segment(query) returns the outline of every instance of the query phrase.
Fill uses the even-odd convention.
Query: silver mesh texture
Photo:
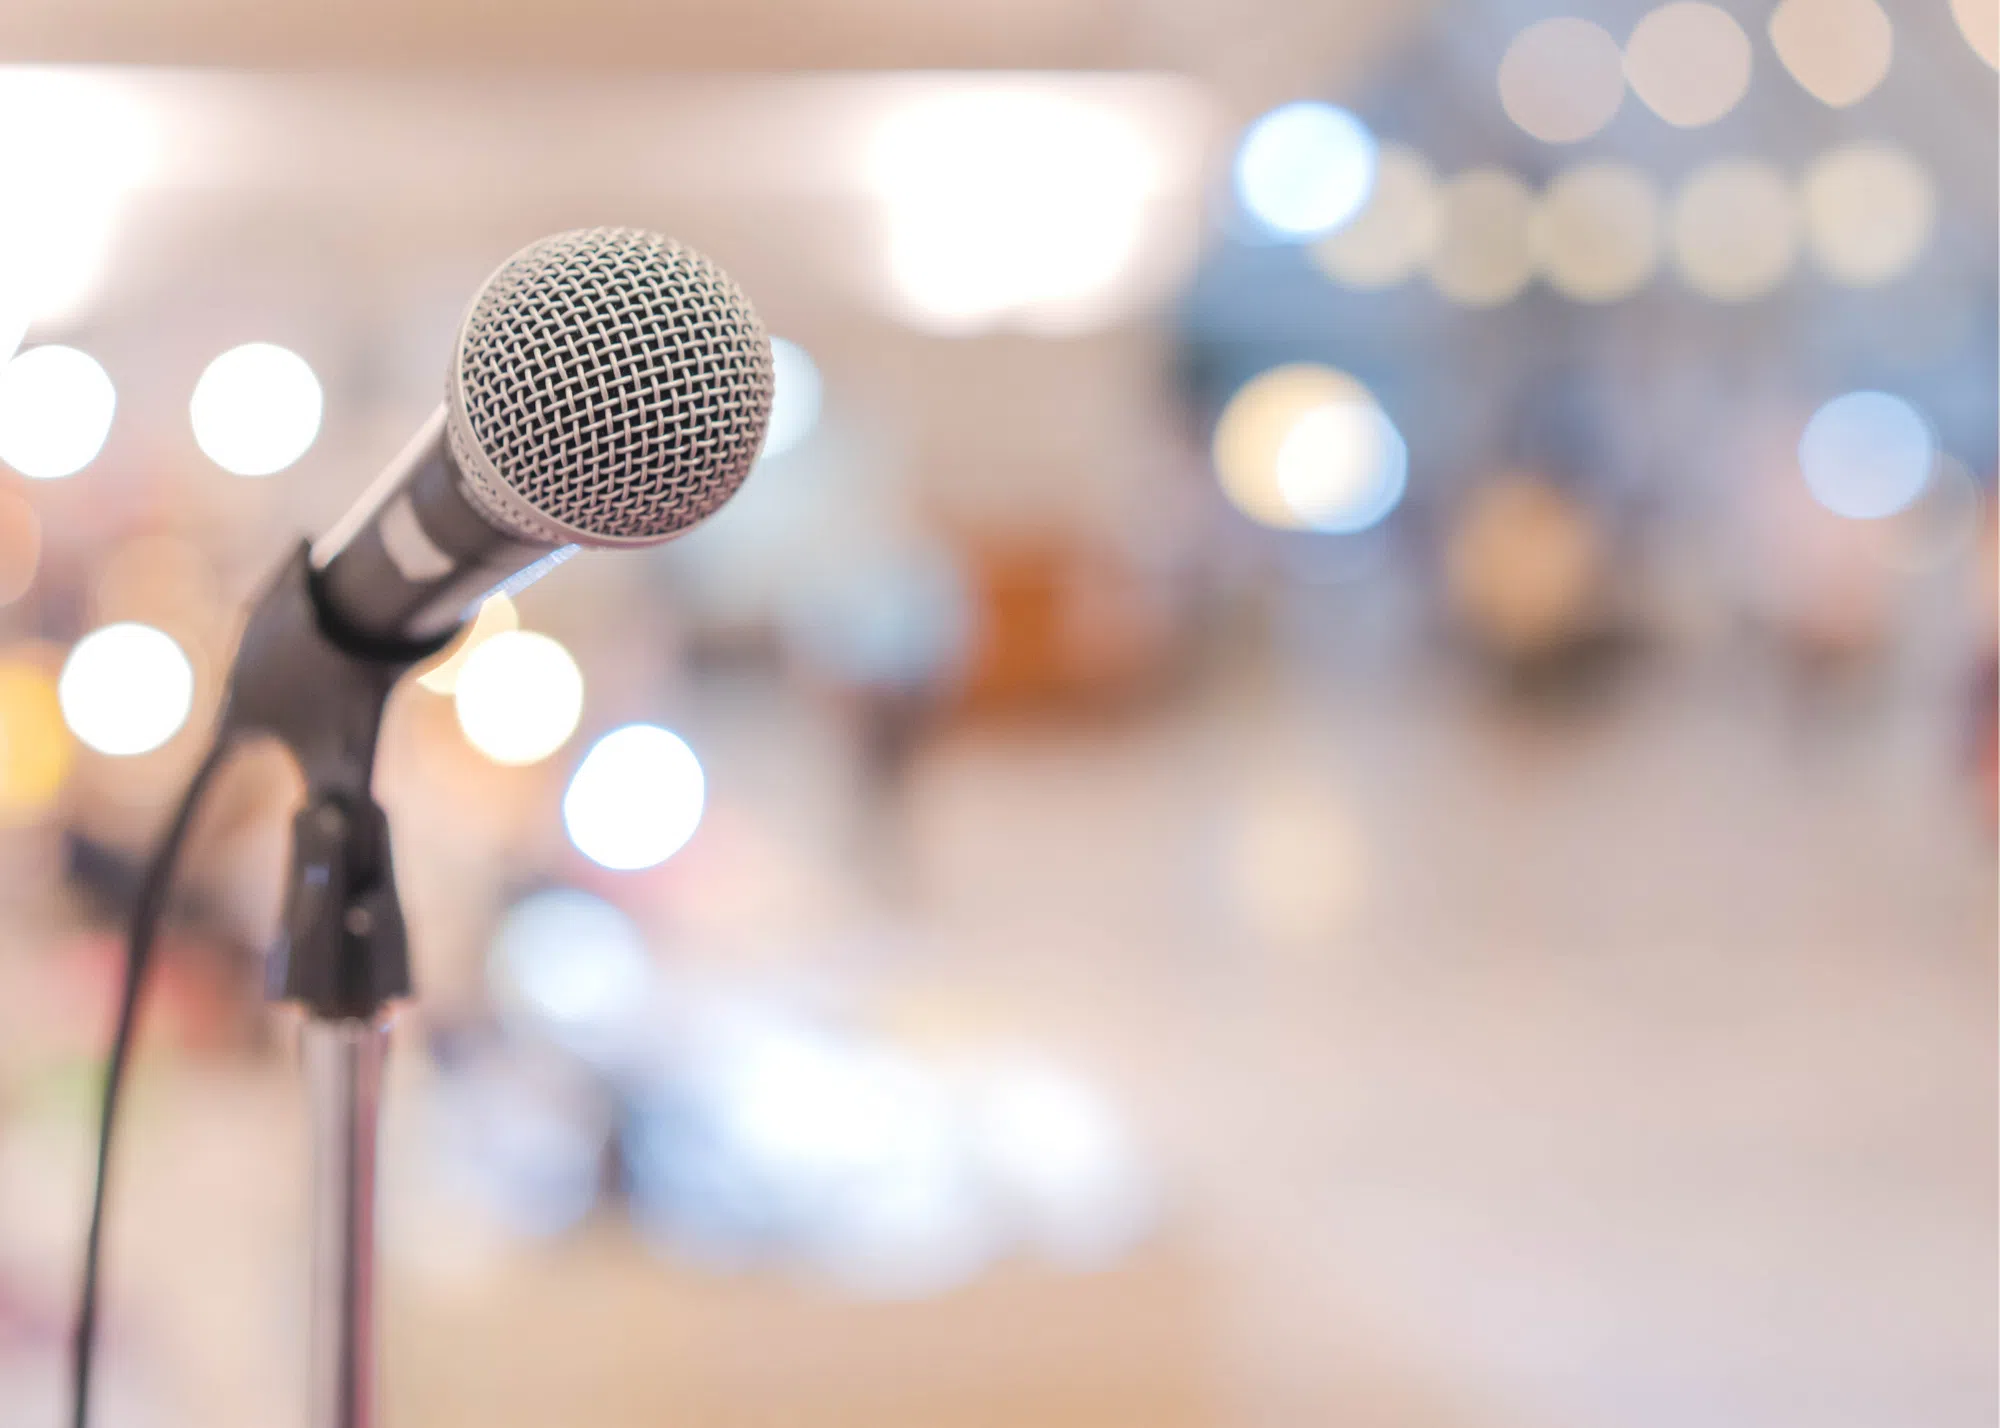
[[[461,471],[494,523],[522,537],[558,544],[641,544],[663,540],[703,520],[734,493],[758,456],[768,420],[773,382],[770,340],[749,301],[722,270],[702,255],[658,234],[600,227],[542,239],[508,259],[478,294],[462,330],[449,381],[447,436]]]

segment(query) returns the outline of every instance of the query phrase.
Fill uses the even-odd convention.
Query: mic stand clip
[[[281,936],[269,964],[269,997],[299,1003],[306,1013],[302,1044],[312,1142],[310,1428],[370,1428],[374,1421],[374,1228],[377,1127],[391,1004],[411,994],[405,926],[396,890],[387,820],[372,796],[372,777],[383,709],[398,678],[449,642],[449,634],[424,646],[360,645],[331,635],[315,595],[309,548],[302,542],[260,597],[245,627],[220,722],[224,742],[273,737],[288,748],[304,776],[307,800],[296,817]]]

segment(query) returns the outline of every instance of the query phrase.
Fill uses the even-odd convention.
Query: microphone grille
[[[496,524],[529,539],[561,544],[641,544],[663,540],[703,520],[734,494],[760,453],[770,410],[773,382],[770,340],[749,301],[722,269],[694,250],[658,234],[633,229],[597,228],[561,233],[532,244],[505,262],[476,297],[460,335],[449,383],[446,433],[465,479]]]

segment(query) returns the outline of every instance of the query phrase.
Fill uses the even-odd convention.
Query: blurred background
[[[435,406],[463,305],[504,256],[547,231],[606,222],[664,229],[726,265],[777,336],[774,425],[750,484],[708,527],[654,552],[590,555],[481,617],[392,707],[377,787],[394,823],[420,996],[398,1021],[383,1154],[386,1423],[1161,1428],[1992,1424],[1996,1381],[1996,31],[1993,0],[1124,0],[801,0],[776,6],[372,0],[303,9],[227,0],[15,0],[1,16],[0,411],[0,1426],[54,1424],[84,1216],[98,1073],[137,866],[208,735],[244,602],[302,534],[324,529]],[[259,991],[298,782],[277,755],[233,765],[197,827],[141,1043],[113,1192],[103,1428],[302,1424],[305,1154],[293,1026]]]

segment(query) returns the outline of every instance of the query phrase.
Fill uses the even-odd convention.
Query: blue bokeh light
[[[1345,109],[1312,100],[1284,105],[1258,119],[1245,134],[1234,164],[1237,194],[1246,212],[1271,235],[1285,241],[1306,241],[1334,231],[1359,215],[1374,187],[1377,164],[1377,142],[1363,122]]]
[[[1878,519],[1905,509],[1922,493],[1937,459],[1936,441],[1929,423],[1910,402],[1881,391],[1855,391],[1828,401],[1808,422],[1797,449],[1801,470],[1814,498],[1827,509],[1849,519]]]

